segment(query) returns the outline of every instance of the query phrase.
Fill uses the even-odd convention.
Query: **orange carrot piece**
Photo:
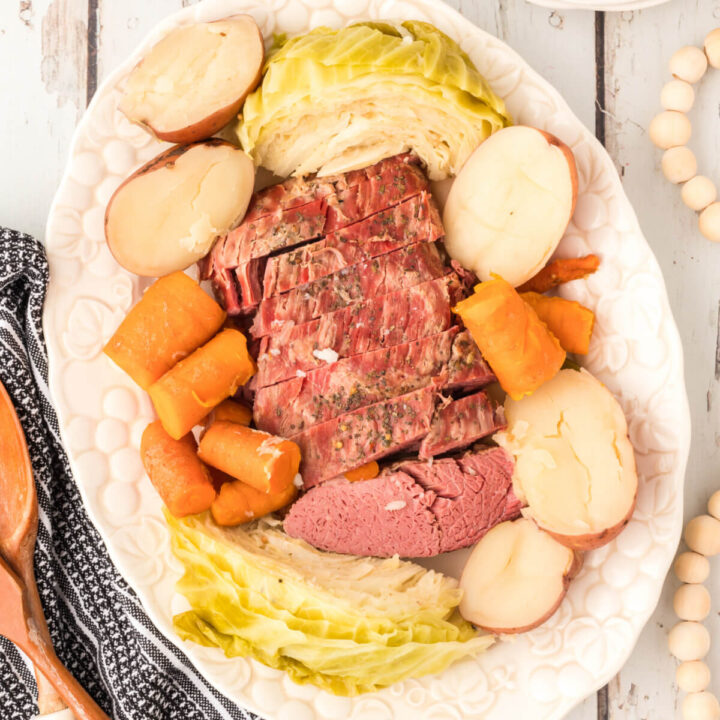
[[[210,426],[201,439],[199,447],[199,456],[203,461],[264,493],[279,493],[285,491],[293,482],[298,473],[301,456],[299,447],[294,442],[237,424],[225,421],[217,421]]]
[[[561,284],[586,277],[598,269],[601,260],[595,255],[591,255],[579,258],[566,258],[553,260],[524,284],[517,288],[518,292],[531,292],[544,293]]]
[[[144,467],[153,485],[170,512],[178,518],[202,512],[209,509],[216,495],[209,469],[202,463],[197,454],[197,444],[191,433],[179,439],[174,439],[167,434],[158,420],[147,426],[142,436],[140,452]]]
[[[515,400],[533,392],[557,373],[565,361],[566,353],[533,309],[525,302],[511,285],[500,277],[477,285],[474,294],[459,303],[454,310],[462,319],[504,390]]]
[[[550,297],[532,292],[520,294],[524,301],[530,305],[567,352],[578,354],[587,354],[595,320],[594,312],[577,302],[558,297]]]
[[[235,393],[238,388],[249,380],[256,371],[255,363],[248,352],[245,335],[236,330],[226,329],[174,367],[149,387],[148,391],[157,413],[165,429],[171,437],[178,439],[187,433],[224,400]]]
[[[143,296],[127,315],[104,349],[105,354],[131,377],[139,386],[145,390],[177,363],[211,338],[223,324],[227,313],[193,280],[182,272],[176,272],[159,279],[149,287]]]
[[[344,473],[345,478],[349,481],[352,482],[371,479],[375,477],[379,474],[379,465],[375,460]]]
[[[228,399],[219,404],[215,409],[213,413],[213,422],[222,421],[233,422],[245,426],[249,426],[252,420],[253,415],[251,409],[244,405],[235,401]]]
[[[297,494],[297,487],[291,482],[285,490],[277,493],[265,493],[239,480],[222,484],[218,495],[211,505],[212,516],[217,524],[223,526],[231,526],[245,523],[279,509],[290,503]]]

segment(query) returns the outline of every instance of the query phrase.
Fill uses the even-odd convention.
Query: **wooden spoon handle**
[[[111,720],[107,716],[61,662],[52,650],[41,641],[37,643],[30,641],[23,648],[30,659],[52,685],[68,706],[73,712],[77,720]]]

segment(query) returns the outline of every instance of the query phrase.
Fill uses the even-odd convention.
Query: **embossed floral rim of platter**
[[[103,83],[76,131],[67,170],[51,208],[46,237],[51,276],[44,321],[51,362],[50,382],[65,444],[88,511],[104,539],[116,565],[140,597],[153,622],[188,655],[201,673],[230,699],[270,720],[403,720],[410,717],[454,720],[522,718],[526,720],[561,718],[571,707],[608,681],[621,668],[657,601],[681,531],[683,478],[689,448],[690,422],[684,383],[682,348],[668,303],[661,272],[643,236],[608,155],[571,112],[561,97],[511,50],[438,0],[209,0],[183,10],[157,26],[140,49]],[[351,699],[334,697],[311,686],[298,686],[280,672],[243,658],[226,659],[220,651],[182,642],[173,634],[171,618],[182,606],[173,588],[181,570],[172,557],[159,499],[145,477],[138,454],[141,433],[153,415],[147,396],[101,354],[101,348],[148,283],[119,268],[104,243],[103,223],[105,203],[124,177],[164,147],[127,121],[118,112],[118,84],[150,46],[176,24],[215,19],[239,12],[252,14],[268,39],[275,32],[299,33],[319,25],[339,26],[360,19],[423,19],[456,38],[507,104],[516,121],[553,132],[573,149],[579,170],[579,197],[575,216],[560,247],[560,255],[600,254],[601,269],[588,280],[566,285],[563,293],[594,309],[598,320],[586,366],[616,394],[627,415],[641,480],[636,512],[628,526],[613,543],[589,554],[559,611],[542,627],[509,641],[501,641],[479,658],[460,662],[440,675],[405,681],[380,692]],[[432,565],[456,575],[463,559],[462,551],[437,558]]]

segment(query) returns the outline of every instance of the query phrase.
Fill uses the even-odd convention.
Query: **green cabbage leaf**
[[[452,661],[479,653],[491,645],[493,637],[479,634],[457,612],[461,592],[455,580],[398,558],[380,559],[325,553],[284,534],[278,521],[266,519],[235,529],[219,529],[206,514],[179,519],[165,513],[171,532],[173,552],[185,569],[177,588],[192,608],[174,617],[174,628],[181,638],[204,645],[222,648],[228,657],[247,656],[288,673],[297,683],[311,683],[338,695],[353,695],[378,689],[407,678],[443,671]]]
[[[436,181],[457,173],[471,152],[493,132],[512,123],[504,105],[457,43],[428,23],[408,21],[396,26],[386,23],[360,23],[337,31],[323,27],[283,42],[270,54],[261,86],[245,100],[238,130],[239,141],[256,162],[280,176],[339,173],[373,164],[383,158],[413,149],[426,164],[430,178]]]

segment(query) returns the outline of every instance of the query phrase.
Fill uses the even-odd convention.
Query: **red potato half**
[[[507,430],[496,434],[494,439],[514,456],[513,491],[527,506],[522,512],[560,542],[573,549],[588,550],[604,545],[616,537],[629,521],[635,506],[638,484],[634,454],[627,433],[626,419],[617,401],[602,384],[585,370],[565,369],[532,394],[518,401],[505,399],[505,412],[508,424]]]
[[[176,28],[156,44],[129,75],[119,108],[131,121],[144,125],[162,140],[183,144],[205,139],[216,133],[235,117],[246,97],[257,85],[261,77],[264,58],[263,36],[253,18],[247,15],[239,15],[228,19],[207,23],[198,23]]]
[[[187,146],[175,146],[150,161],[121,184],[109,201],[105,217],[105,233],[109,248],[118,263],[131,272],[142,276],[159,277],[186,268],[206,255],[218,235],[224,233],[245,214],[253,189],[255,169],[250,158],[236,146],[221,140],[213,139]]]
[[[450,190],[444,207],[443,218],[446,234],[445,245],[449,254],[466,268],[475,272],[482,281],[489,280],[495,273],[516,287],[536,274],[547,262],[559,243],[573,214],[577,198],[578,182],[576,164],[571,150],[556,137],[537,129],[524,126],[512,126],[494,133],[474,151],[459,173]]]
[[[529,520],[521,519],[504,522],[494,527],[476,544],[461,575],[460,585],[463,595],[459,607],[463,617],[484,630],[499,634],[522,633],[537,627],[552,616],[563,600],[570,582],[582,566],[582,556],[554,539]]]

